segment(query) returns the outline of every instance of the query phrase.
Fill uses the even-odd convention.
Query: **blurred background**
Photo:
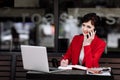
[[[110,52],[120,52],[120,1],[118,0],[0,0],[0,50],[3,51],[20,51],[20,46],[21,44],[28,45],[42,46],[46,46],[48,50],[48,52],[65,52],[69,45],[74,35],[83,33],[81,31],[81,19],[84,15],[88,13],[93,12],[100,16],[101,22],[101,23],[98,28],[97,32],[98,32],[100,37],[104,39],[107,43],[107,46],[105,52],[106,54]]]
[[[57,67],[58,65],[52,63],[57,63],[61,60],[61,56],[65,53],[74,35],[82,34],[81,29],[81,19],[85,14],[93,12],[100,16],[101,23],[98,27],[97,30],[99,38],[100,37],[106,41],[107,45],[101,59],[100,60],[100,66],[107,67],[111,67],[112,69],[112,75],[114,76],[115,80],[120,80],[120,0],[0,0],[0,80],[26,80],[26,73],[27,71],[23,69],[23,65],[22,60],[20,45],[46,46],[47,48],[49,61],[49,65],[53,67]]]

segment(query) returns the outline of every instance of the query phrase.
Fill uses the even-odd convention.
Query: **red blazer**
[[[99,60],[105,48],[106,44],[103,40],[96,36],[95,37],[93,41],[92,41],[90,45],[84,46],[84,54],[83,65],[84,65],[89,68],[94,67],[99,67]],[[75,65],[79,63],[79,57],[83,42],[84,36],[82,35],[76,35],[73,39],[67,51],[63,57],[62,59],[68,59],[70,64],[70,62],[74,65]]]

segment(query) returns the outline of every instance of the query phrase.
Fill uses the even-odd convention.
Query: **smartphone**
[[[90,31],[87,35],[87,38],[89,38],[89,34],[88,36],[89,33],[91,35]]]
[[[94,29],[94,33],[96,30],[97,29]]]
[[[89,38],[89,35],[91,36],[91,33],[90,32],[87,34],[87,38]],[[96,31],[96,29],[94,29],[94,33]],[[89,34],[89,35],[88,34]]]

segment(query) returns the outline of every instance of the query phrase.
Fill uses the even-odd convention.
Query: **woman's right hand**
[[[68,59],[62,59],[60,63],[60,66],[65,67],[68,65]]]

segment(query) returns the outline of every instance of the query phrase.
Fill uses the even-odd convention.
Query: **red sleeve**
[[[104,51],[106,44],[105,42],[101,42],[100,44],[93,48],[96,49],[92,51],[91,48],[91,46],[90,45],[86,46],[84,46],[85,60],[85,66],[88,67],[99,67],[99,63],[98,63],[101,56]]]
[[[72,41],[69,46],[66,53],[63,55],[62,59],[68,59],[70,64],[72,56],[73,49],[72,51],[73,47],[74,42],[75,44],[76,36],[74,36]]]

